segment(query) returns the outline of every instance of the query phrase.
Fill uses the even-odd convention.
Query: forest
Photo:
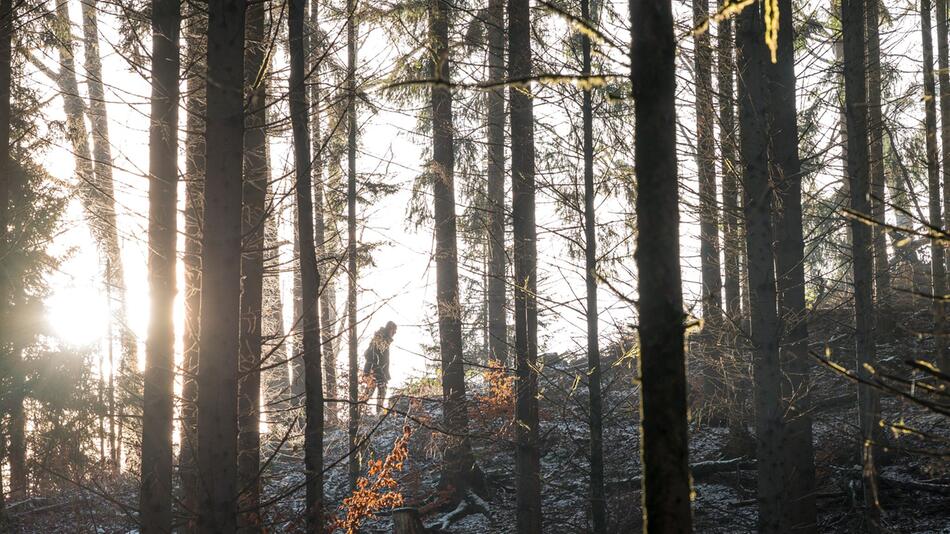
[[[0,533],[397,533],[950,533],[950,40],[946,0],[0,0]]]

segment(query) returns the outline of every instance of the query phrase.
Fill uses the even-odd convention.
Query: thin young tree
[[[668,125],[675,124],[675,50],[671,1],[630,0],[632,77],[635,117],[635,169],[637,180],[636,212],[638,225],[636,262],[638,275],[641,400],[641,441],[643,524],[644,532],[690,532],[692,528],[688,455],[686,380],[684,344],[685,326],[679,258],[679,202],[675,130]]]
[[[198,417],[199,531],[203,533],[234,532],[237,525],[237,412],[240,303],[240,283],[244,114],[244,42],[245,4],[223,0],[211,0],[208,5],[207,73],[212,83],[207,83],[206,150],[206,171],[202,252],[202,291],[201,298],[198,385]]]
[[[306,514],[308,532],[324,532],[323,501],[323,433],[324,417],[321,352],[322,344],[320,333],[318,293],[320,285],[314,241],[309,124],[305,68],[304,22],[306,15],[305,0],[290,0],[288,14],[290,65],[290,115],[292,124],[296,181],[295,186],[298,214],[297,218],[300,253],[299,259],[301,276],[302,302],[301,328],[306,417],[304,452],[306,479]]]
[[[850,190],[850,207],[853,213],[868,216],[872,212],[868,197],[870,192],[866,73],[865,68],[865,27],[866,19],[865,0],[841,0],[845,94],[845,111],[847,119],[847,173]],[[851,223],[854,298],[856,363],[859,376],[870,378],[869,366],[876,366],[873,297],[873,268],[871,227],[862,219],[852,216]],[[875,452],[876,430],[880,416],[880,403],[876,390],[863,383],[858,383],[858,406],[861,434],[861,450],[864,496],[866,511],[866,529],[876,532],[880,527],[880,506],[878,497]]]
[[[248,4],[246,12],[244,71],[247,104],[244,138],[244,162],[241,278],[239,379],[238,386],[238,481],[240,493],[238,525],[241,532],[259,532],[261,528],[260,503],[260,410],[264,257],[264,236],[268,174],[266,140],[266,52],[270,44],[265,29],[265,19],[268,3],[262,0]]]
[[[508,46],[509,54],[508,75],[510,80],[523,81],[510,87],[510,120],[514,286],[515,358],[516,361],[515,406],[517,495],[516,501],[517,529],[518,534],[539,534],[542,530],[541,484],[540,469],[537,347],[537,256],[535,211],[534,110],[532,87],[526,82],[532,75],[531,23],[529,0],[508,0]]]
[[[587,381],[589,396],[590,460],[590,496],[593,530],[594,534],[607,534],[606,496],[605,492],[603,438],[603,405],[601,389],[601,370],[599,339],[599,321],[597,287],[597,250],[595,200],[596,194],[594,178],[593,118],[592,89],[585,84],[582,93],[582,126],[584,169],[584,237],[587,338]],[[591,40],[587,32],[581,33],[582,62],[582,76],[588,77],[592,75]],[[594,22],[591,17],[590,0],[581,0],[581,17],[585,24],[593,26]]]
[[[348,282],[347,295],[348,379],[348,398],[349,404],[348,435],[350,451],[348,462],[349,486],[355,489],[360,470],[361,458],[358,448],[359,417],[360,413],[359,398],[359,375],[357,324],[357,228],[356,213],[357,191],[356,155],[358,134],[357,127],[356,77],[358,25],[357,12],[357,0],[347,0],[346,8],[347,20],[347,64],[345,86],[346,98],[347,142],[347,188],[346,192],[347,210],[347,270]]]
[[[149,139],[149,249],[150,320],[146,351],[142,435],[141,468],[140,519],[142,533],[166,533],[172,530],[173,455],[172,433],[173,429],[175,353],[173,310],[176,291],[176,253],[177,231],[179,62],[180,6],[179,0],[155,0],[152,5],[152,85]]]
[[[737,59],[739,86],[740,155],[743,163],[743,187],[748,284],[750,295],[749,309],[751,332],[757,467],[758,530],[765,533],[783,532],[783,463],[786,459],[783,438],[783,416],[781,406],[781,380],[779,350],[780,326],[777,308],[777,297],[774,262],[772,217],[773,209],[769,157],[768,121],[769,87],[766,74],[771,62],[770,51],[763,38],[766,26],[764,8],[760,3],[746,7],[738,17],[737,32]]]

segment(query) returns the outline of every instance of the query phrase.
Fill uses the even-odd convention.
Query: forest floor
[[[438,486],[443,441],[432,429],[440,418],[440,395],[431,379],[413,385],[412,399],[398,398],[388,416],[364,415],[360,429],[366,440],[365,458],[384,459],[407,424],[412,430],[407,461],[395,477],[407,505],[420,507],[425,525],[459,533],[512,533],[515,510],[514,446],[510,438],[511,429],[491,404],[472,410],[473,443],[477,460],[490,488],[479,510],[448,522],[446,508],[439,509]],[[900,421],[920,433],[889,434],[888,450],[880,468],[883,521],[887,531],[905,533],[950,533],[950,463],[946,454],[950,437],[950,420],[893,397],[883,397],[883,415],[888,422]],[[584,420],[587,390],[576,380],[577,361],[548,355],[542,386],[541,417],[544,531],[558,534],[589,531],[587,428]],[[812,391],[820,532],[861,532],[862,509],[854,385],[828,369],[815,367]],[[694,467],[694,531],[712,533],[755,532],[756,526],[754,451],[748,442],[737,448],[727,429],[694,415],[690,430],[690,462]],[[605,449],[610,532],[639,532],[641,528],[638,395],[629,360],[613,361],[605,377]],[[10,504],[14,532],[133,532],[136,495],[134,481],[124,480],[99,488],[76,489]],[[264,501],[277,500],[264,514],[268,532],[302,532],[303,490],[292,491],[304,482],[299,444],[294,437],[269,466],[264,484]],[[328,502],[338,507],[347,493],[346,428],[334,427],[326,433],[326,462],[341,461],[327,471],[326,486]],[[879,346],[881,359],[902,360],[928,350],[928,341],[910,334]],[[813,349],[823,352],[827,339],[841,362],[847,362],[848,328],[840,325],[813,336]],[[392,520],[385,511],[367,519],[361,533],[392,532]],[[476,396],[487,388],[476,376],[473,387]]]

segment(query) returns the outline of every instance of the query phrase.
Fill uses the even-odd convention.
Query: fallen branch
[[[698,462],[690,465],[690,471],[694,480],[710,476],[710,475],[738,470],[749,470],[755,468],[755,461],[740,457],[726,460],[717,460]],[[640,488],[642,480],[641,475],[627,479],[615,481],[608,481],[606,485],[608,489],[617,490],[635,490]]]

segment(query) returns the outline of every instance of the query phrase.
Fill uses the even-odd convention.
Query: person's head
[[[386,335],[390,340],[394,338],[397,330],[397,326],[392,320],[386,323],[384,328]]]

